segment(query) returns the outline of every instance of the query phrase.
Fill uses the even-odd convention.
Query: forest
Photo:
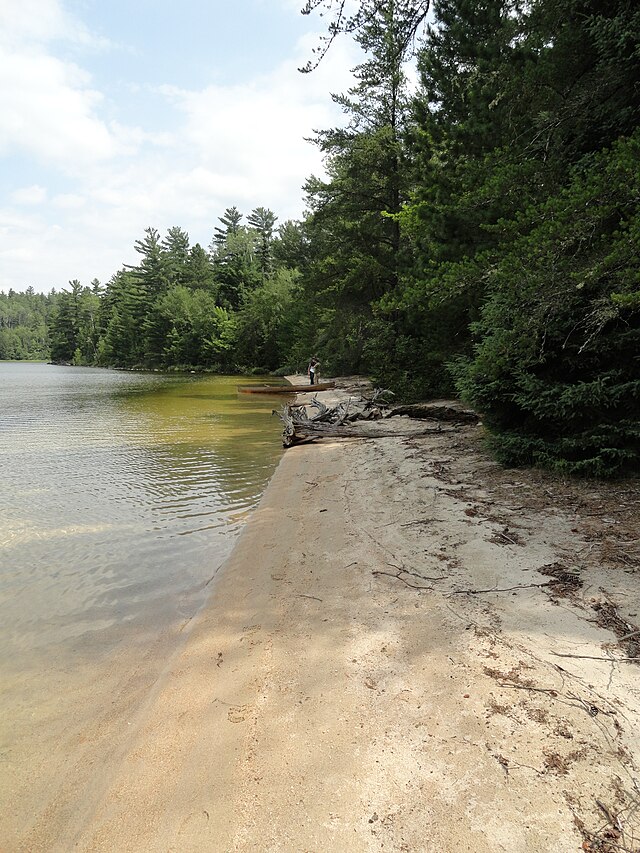
[[[310,176],[304,185],[305,213],[300,221],[281,221],[268,206],[241,213],[235,206],[221,212],[206,249],[177,225],[162,235],[152,226],[134,242],[139,262],[116,271],[107,283],[70,281],[68,289],[41,294],[0,293],[0,359],[43,358],[76,365],[282,374],[304,369],[310,354],[318,354],[325,375],[364,374],[411,401],[456,394],[481,412],[495,457],[505,465],[539,465],[561,473],[601,477],[637,472],[640,465],[640,6],[633,0],[413,0],[363,0],[349,19],[338,1],[326,37],[303,72],[311,73],[335,37],[348,30],[364,51],[351,91],[331,96],[344,112],[342,126],[315,131],[314,141],[324,156],[326,176]],[[309,0],[303,12],[316,12],[321,0]]]

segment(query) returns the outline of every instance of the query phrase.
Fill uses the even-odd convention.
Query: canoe
[[[302,385],[285,385],[271,386],[267,385],[255,386],[237,386],[238,392],[243,393],[279,394],[306,393],[333,389],[335,386],[335,382],[318,383],[313,385],[308,384]]]

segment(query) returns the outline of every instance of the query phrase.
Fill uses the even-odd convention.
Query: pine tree
[[[99,310],[99,299],[88,286],[83,288],[79,281],[76,279],[69,282],[72,291],[64,291],[59,295],[56,314],[52,321],[51,342],[51,357],[54,362],[68,362],[81,365],[93,363],[96,356],[98,340],[97,314]]]
[[[369,14],[359,21],[355,38],[366,52],[366,59],[353,71],[357,82],[347,95],[333,96],[348,118],[348,127],[317,132],[316,141],[326,156],[327,182],[312,177],[305,186],[310,214],[304,226],[310,242],[311,261],[306,276],[309,304],[317,303],[319,336],[333,340],[334,370],[359,371],[365,346],[372,333],[373,303],[397,287],[404,249],[397,219],[409,189],[403,142],[408,102],[403,66],[409,45],[406,37],[414,19],[408,4],[387,0],[373,5]]]
[[[599,3],[582,0],[559,5],[555,0],[537,0],[520,15],[508,15],[506,26],[517,23],[517,33],[499,52],[515,56],[508,68],[498,59],[490,60],[486,71],[499,71],[500,89],[487,105],[496,110],[498,135],[489,127],[474,161],[465,129],[481,97],[460,99],[453,74],[442,73],[441,107],[431,123],[426,122],[429,160],[438,151],[435,176],[428,182],[422,210],[412,225],[424,237],[424,277],[414,285],[413,305],[427,304],[424,323],[433,318],[436,299],[451,302],[468,297],[475,353],[456,362],[457,388],[482,411],[498,457],[507,464],[542,464],[563,472],[603,476],[639,468],[640,385],[633,353],[638,344],[638,317],[633,270],[638,264],[637,180],[639,152],[637,135],[622,137],[638,125],[638,64],[629,62],[640,16],[625,2],[611,4],[605,12]],[[458,35],[449,56],[452,68],[468,72]],[[437,6],[460,12],[467,4],[449,0]],[[433,54],[422,67],[439,68]],[[453,33],[453,25],[440,31],[443,39]]]
[[[209,249],[214,272],[214,288],[220,305],[234,311],[241,305],[245,294],[259,281],[259,274],[256,263],[256,236],[254,231],[240,224],[243,217],[236,207],[226,208],[224,215],[218,219],[223,227],[216,227]]]
[[[307,0],[300,12],[304,15],[310,15],[320,9],[320,15],[329,19],[325,34],[321,36],[319,46],[313,50],[314,56],[299,70],[304,73],[309,73],[316,69],[327,53],[336,38],[345,34],[350,36],[359,42],[366,37],[366,31],[373,20],[392,5],[394,15],[402,25],[396,30],[397,46],[405,57],[410,53],[415,42],[416,37],[424,23],[430,10],[431,0],[396,0],[390,5],[387,0],[361,0],[353,5],[349,5],[343,0]]]
[[[165,271],[170,284],[184,284],[187,276],[187,267],[189,260],[190,245],[188,233],[176,225],[169,228],[165,237],[161,242],[161,247],[165,260]]]
[[[273,269],[273,259],[272,255],[273,237],[274,228],[277,218],[271,210],[263,207],[258,207],[253,210],[247,219],[249,226],[254,229],[257,235],[257,254],[261,278],[263,284],[271,273]]]
[[[229,235],[233,235],[239,233],[240,225],[243,215],[234,206],[226,209],[224,215],[218,219],[223,224],[222,228],[218,226],[214,229],[214,234],[210,250],[213,254],[219,246],[224,244]]]
[[[129,286],[126,292],[126,303],[128,314],[132,319],[139,336],[134,351],[135,363],[153,366],[161,363],[164,344],[164,339],[168,331],[168,325],[157,311],[157,305],[169,288],[171,268],[166,254],[163,249],[158,231],[150,226],[146,230],[144,239],[135,241],[134,248],[142,257],[141,263],[136,267],[130,267],[133,279],[133,286]]]
[[[191,249],[185,265],[184,276],[184,285],[193,290],[202,289],[212,293],[214,288],[214,270],[210,259],[207,253],[198,242]]]

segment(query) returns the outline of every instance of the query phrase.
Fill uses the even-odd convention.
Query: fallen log
[[[357,424],[352,427],[327,424],[317,424],[308,428],[300,426],[288,426],[285,422],[285,427],[283,431],[283,446],[287,448],[297,444],[308,443],[323,438],[368,439],[378,439],[398,437],[405,438],[415,438],[427,435],[442,433],[442,428],[430,428],[416,432],[388,431],[381,431],[374,426],[368,427],[364,424]],[[282,418],[282,412],[272,412]]]
[[[462,423],[477,423],[481,417],[474,411],[465,407],[461,402],[454,400],[439,400],[435,401],[398,406],[389,410],[387,417],[406,416],[416,419],[438,420]]]
[[[404,432],[382,432],[362,424],[354,425],[360,421],[377,421],[383,418],[382,410],[385,406],[385,396],[394,393],[386,389],[375,389],[370,397],[352,398],[330,407],[314,397],[308,405],[315,413],[309,414],[305,405],[284,405],[280,411],[272,411],[283,421],[283,446],[288,447],[322,438],[377,438],[389,436],[405,436]],[[426,430],[431,432],[440,430]]]
[[[337,407],[330,409],[320,402],[321,409],[317,415],[310,417],[305,412],[304,407],[296,406],[284,406],[279,412],[275,411],[272,413],[279,416],[283,422],[283,446],[289,447],[297,443],[302,443],[325,437],[339,437],[343,438],[360,437],[369,437],[361,430],[357,430],[344,425],[342,421],[331,422],[331,419],[340,417],[336,412]]]

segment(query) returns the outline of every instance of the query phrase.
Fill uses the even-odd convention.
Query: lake
[[[113,748],[99,739],[105,722],[125,721],[145,698],[213,587],[215,575],[229,553],[249,513],[254,509],[281,456],[281,422],[270,413],[279,403],[270,397],[237,394],[238,377],[165,375],[21,363],[0,363],[0,679],[2,683],[0,749],[0,794],[11,808],[0,828],[0,846],[17,844],[27,831],[35,832],[43,809],[55,809],[56,786],[81,783],[92,762],[115,760]],[[28,843],[38,850],[35,834]]]

